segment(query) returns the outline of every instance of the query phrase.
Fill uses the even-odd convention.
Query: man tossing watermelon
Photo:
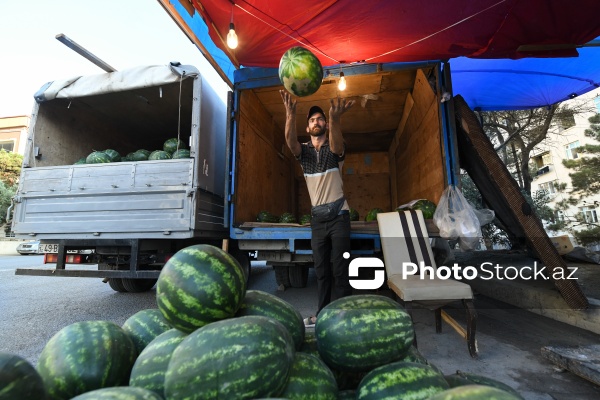
[[[312,204],[311,215],[311,246],[318,287],[318,312],[333,300],[352,294],[348,273],[350,248],[350,208],[344,196],[341,171],[345,155],[344,142],[340,126],[341,116],[354,105],[354,100],[339,99],[330,100],[329,123],[323,110],[317,106],[312,106],[308,113],[306,130],[310,137],[310,141],[301,144],[297,139],[296,126],[296,101],[286,90],[280,90],[286,112],[285,134],[287,145],[301,164]],[[311,316],[304,320],[306,326],[314,326],[317,317]]]

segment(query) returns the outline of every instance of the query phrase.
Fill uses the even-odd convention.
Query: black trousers
[[[312,235],[311,240],[315,272],[317,277],[318,301],[318,312],[333,300],[346,296],[351,295],[353,290],[349,283],[348,269],[349,267],[351,246],[350,243],[350,218],[348,213],[336,216],[333,220],[326,222],[311,222]],[[347,253],[348,258],[344,258],[344,253]]]

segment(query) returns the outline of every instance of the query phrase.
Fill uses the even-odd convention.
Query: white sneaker
[[[314,327],[316,322],[316,317],[312,316],[306,318],[304,318],[303,321],[306,328]]]

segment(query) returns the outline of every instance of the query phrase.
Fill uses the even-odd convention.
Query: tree
[[[480,116],[484,130],[504,162],[512,173],[517,183],[527,194],[531,195],[531,184],[533,177],[529,164],[531,155],[534,148],[547,138],[549,132],[554,125],[566,128],[574,124],[574,115],[590,111],[590,106],[583,104],[564,104],[558,103],[551,106],[527,110],[518,110],[482,112]]]
[[[11,186],[18,182],[18,179],[20,175],[22,162],[23,162],[23,156],[17,153],[9,152],[3,149],[0,149],[0,181],[4,182],[6,185]]]
[[[20,174],[23,156],[12,152],[8,152],[1,148],[0,153],[0,226],[6,222],[6,213],[9,206],[10,206],[12,197],[16,194],[17,184]]]
[[[555,231],[566,230],[573,234],[582,246],[600,244],[600,225],[591,218],[586,218],[581,212],[573,216],[566,213],[570,206],[581,204],[588,204],[584,199],[594,195],[600,193],[600,145],[593,145],[587,144],[578,148],[579,158],[574,160],[563,160],[563,165],[574,171],[570,175],[572,189],[566,198],[556,204],[556,212],[562,212],[563,219],[550,218],[552,222],[547,229]],[[585,130],[584,134],[600,142],[600,113],[588,118],[591,127]],[[564,192],[566,186],[562,186],[559,190]],[[594,203],[594,207],[598,204]]]

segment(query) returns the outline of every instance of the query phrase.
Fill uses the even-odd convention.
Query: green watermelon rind
[[[304,398],[309,394],[318,393],[318,398],[324,400],[337,400],[339,390],[334,375],[324,362],[314,355],[299,352],[295,354],[287,383],[284,390],[280,395],[281,398],[287,398],[291,399]]]
[[[42,378],[32,364],[23,358],[15,354],[0,352],[0,399],[29,399],[44,400],[47,396],[46,390]]]
[[[71,324],[61,329],[48,341],[40,354],[36,368],[43,380],[50,398],[69,399],[83,393],[105,387],[127,385],[129,379],[129,375],[137,354],[134,343],[129,336],[121,327],[110,321],[84,321]]]
[[[177,329],[173,328],[162,333],[149,343],[139,355],[136,360],[131,371],[129,386],[141,387],[152,391],[164,397],[164,381],[167,369],[173,353],[178,345],[187,337],[187,334]]]
[[[172,157],[174,159],[180,159],[189,158],[191,157],[190,150],[186,149],[180,149],[173,152]]]
[[[299,46],[291,48],[285,52],[280,61],[278,73],[281,82],[287,91],[296,96],[301,97],[307,96],[313,94],[320,88],[323,78],[323,69],[321,64],[317,57],[307,49]]]
[[[276,320],[262,316],[253,315],[227,319],[208,324],[187,336],[174,351],[165,376],[165,397],[169,399],[200,398],[212,399],[221,398],[247,399],[276,396],[282,391],[286,384],[293,361],[295,352],[292,338],[286,328]]]
[[[319,353],[321,357],[330,368],[345,372],[357,372],[366,371],[391,362],[396,361],[405,357],[414,339],[414,331],[411,317],[402,306],[386,296],[365,294],[349,296],[335,300],[321,310],[318,316],[315,328]]]
[[[380,208],[372,208],[367,214],[365,218],[365,221],[368,222],[376,221],[377,219],[377,214],[384,211]]]
[[[233,317],[238,310],[243,300],[246,290],[245,272],[235,258],[221,249],[211,245],[193,245],[180,250],[169,259],[162,269],[156,285],[156,294],[157,304],[163,315],[170,325],[185,332],[189,333],[207,324],[223,319]]]
[[[304,340],[306,329],[301,315],[296,308],[286,301],[276,296],[266,292],[258,290],[247,290],[243,301],[236,315],[236,317],[250,315],[258,315],[272,318],[280,322],[288,331],[292,336],[296,350],[300,350]]]
[[[138,311],[127,319],[121,327],[128,333],[135,345],[138,354],[142,352],[147,345],[159,335],[172,328],[164,317],[159,309],[155,308],[156,309],[146,309]]]
[[[282,223],[297,223],[297,219],[296,218],[292,213],[286,212],[282,214],[281,214],[279,218],[279,222]]]
[[[384,398],[397,398],[417,400],[424,400],[429,399],[436,394],[448,389],[449,387],[442,374],[429,366],[418,363],[400,361],[387,364],[374,369],[365,376],[356,390],[357,400],[378,400]]]
[[[86,157],[86,164],[111,163],[111,159],[109,155],[108,155],[102,151],[95,151],[91,153]]]
[[[188,148],[186,144],[181,140],[178,140],[175,136],[174,138],[170,138],[166,140],[163,144],[163,148],[162,150],[170,154],[171,154],[180,149],[186,149]]]
[[[435,394],[428,398],[428,400],[521,400],[521,397],[495,387],[476,384],[470,384],[468,385],[460,386],[444,390]]]
[[[146,389],[137,387],[119,386],[111,387],[99,389],[84,393],[75,397],[70,400],[146,400],[162,400],[163,397]]]
[[[153,151],[148,157],[148,160],[161,160],[172,159],[171,154],[162,150],[155,150],[157,151]]]
[[[120,153],[115,150],[111,149],[107,149],[103,151],[103,152],[108,155],[111,160],[111,162],[116,162],[121,161],[121,157]]]

